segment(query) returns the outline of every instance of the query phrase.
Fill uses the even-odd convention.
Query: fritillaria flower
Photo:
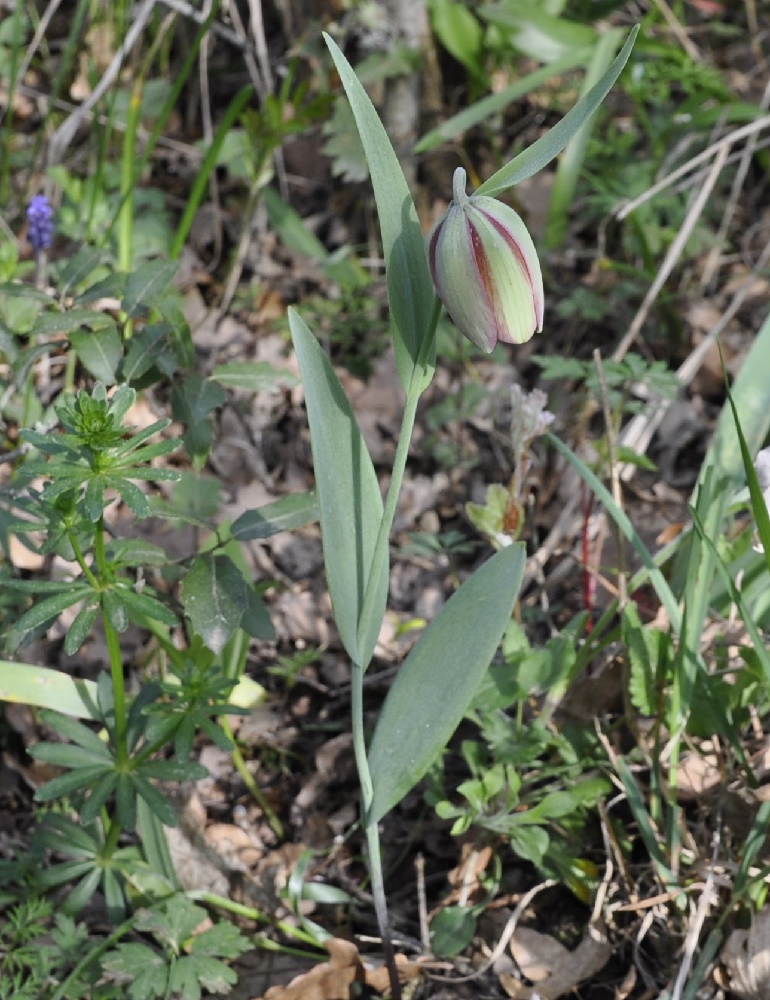
[[[543,325],[544,297],[542,274],[533,242],[522,220],[512,208],[494,198],[482,195],[468,196],[465,189],[466,179],[465,170],[458,168],[453,177],[453,200],[447,212],[428,235],[427,246],[430,271],[437,294],[458,329],[485,353],[491,352],[497,342],[520,344],[529,340]]]

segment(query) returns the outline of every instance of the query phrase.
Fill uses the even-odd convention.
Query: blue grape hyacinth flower
[[[27,237],[30,244],[37,254],[50,248],[52,244],[55,228],[53,220],[53,209],[47,197],[43,195],[36,195],[31,200],[27,209],[28,231]]]

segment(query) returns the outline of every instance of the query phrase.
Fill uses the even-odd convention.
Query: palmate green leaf
[[[370,814],[365,818],[368,825],[378,822],[422,777],[447,744],[473,699],[510,619],[523,576],[525,553],[522,545],[516,544],[501,550],[476,571],[449,600],[438,616],[429,626],[403,664],[384,703],[369,752],[369,763],[374,792]]]
[[[166,992],[168,976],[168,967],[164,956],[145,945],[140,943],[122,943],[114,950],[107,953],[102,960],[102,968],[108,978],[124,983],[128,980],[127,995],[134,1000],[147,1000],[147,998],[162,997]]]
[[[338,46],[328,35],[324,35],[351,106],[366,155],[373,186],[382,238],[396,358],[400,380],[404,390],[408,389],[424,339],[429,333],[435,296],[429,273],[423,235],[412,198],[398,159],[385,130],[365,90]],[[431,373],[435,362],[430,360]]]
[[[185,1000],[200,1000],[202,993],[201,986],[205,987],[209,992],[219,994],[229,992],[231,988],[238,980],[237,973],[223,962],[215,958],[193,954],[179,958],[171,971],[170,984],[173,990]]]
[[[231,536],[238,541],[245,541],[268,538],[282,531],[290,531],[318,521],[320,516],[320,510],[316,493],[304,493],[302,494],[291,494],[263,507],[247,511],[234,522],[231,528]]]
[[[77,679],[54,669],[10,661],[0,660],[0,700],[49,709],[84,719],[99,719],[100,715],[97,703],[96,684],[92,681]]]
[[[598,83],[547,133],[503,167],[477,189],[475,193],[479,195],[496,196],[540,171],[559,154],[587,120],[599,107],[627,62],[639,30],[637,25],[632,30],[620,53]]]
[[[379,579],[374,582],[376,593],[372,618],[378,624],[359,642],[357,632],[383,511],[383,502],[373,465],[350,404],[328,359],[300,316],[290,308],[289,323],[304,386],[311,439],[327,579],[337,627],[345,649],[353,661],[365,668],[372,654],[387,600],[389,566],[386,558]]]
[[[240,624],[247,602],[246,583],[241,573],[229,557],[207,553],[195,558],[182,585],[181,595],[185,613],[190,620],[193,630],[213,652],[220,653]]]

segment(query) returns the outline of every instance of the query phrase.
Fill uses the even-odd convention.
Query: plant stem
[[[110,621],[106,612],[102,606],[102,615],[109,658],[114,700],[116,765],[120,771],[124,771],[128,761],[128,753],[127,732],[128,726],[122,656],[118,634]],[[109,572],[104,539],[104,521],[102,516],[97,523],[94,539],[94,555],[96,564],[102,583],[106,581]]]
[[[369,822],[368,818],[373,800],[374,792],[366,751],[363,711],[363,680],[364,670],[359,664],[353,663],[351,679],[351,709],[354,750],[362,794],[362,807],[368,847],[369,863],[375,912],[382,942],[384,957],[389,976],[392,1000],[401,1000],[401,989],[390,932],[383,876],[378,824]]]
[[[430,323],[410,380],[391,476],[366,587],[358,627],[358,636],[371,634],[369,627],[374,612],[375,584],[389,555],[390,534],[403,480],[419,399],[429,381],[430,363],[436,328],[442,306],[436,297]],[[363,705],[363,677],[369,663],[352,663],[351,678],[351,710],[353,743],[362,796],[362,814],[366,833],[375,912],[382,940],[383,952],[390,982],[392,1000],[401,1000],[401,989],[390,932],[384,883],[378,824],[370,822],[370,814],[374,796],[374,790],[367,758]]]
[[[358,628],[359,643],[361,636],[371,634],[369,630],[370,620],[375,610],[373,604],[376,592],[375,582],[379,579],[383,565],[389,554],[390,534],[398,502],[404,474],[420,396],[428,384],[429,358],[432,352],[436,328],[442,305],[436,297],[430,324],[410,380],[389,486],[380,523],[371,567],[368,576]],[[368,666],[368,662],[361,664],[364,672]]]
[[[251,795],[262,810],[269,825],[278,838],[282,841],[284,834],[283,826],[279,818],[268,802],[258,785],[254,777],[248,769],[231,727],[229,720],[226,716],[220,716],[219,724],[233,744],[233,749],[231,753],[231,758],[236,769]]]
[[[369,864],[372,883],[372,892],[377,920],[382,940],[384,958],[390,981],[391,995],[391,1000],[401,1000],[402,994],[395,957],[395,953],[390,932],[389,922],[383,875],[378,824],[374,823],[366,825],[366,832],[369,857]]]

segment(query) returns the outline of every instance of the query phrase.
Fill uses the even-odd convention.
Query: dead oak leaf
[[[365,973],[356,945],[342,939],[330,939],[325,945],[330,955],[330,961],[318,965],[309,971],[298,976],[287,985],[271,987],[261,1000],[347,1000],[351,995],[351,985],[356,982],[365,983]]]
[[[612,950],[604,934],[595,926],[590,926],[586,935],[577,948],[571,951],[551,936],[525,927],[517,928],[511,941],[511,952],[523,975],[537,986],[530,987],[509,974],[500,974],[501,985],[514,1000],[532,1000],[536,996],[541,1000],[555,1000],[570,992],[582,982],[592,977],[601,970],[610,958]]]
[[[764,908],[754,918],[749,930],[732,930],[722,950],[721,959],[728,972],[731,992],[743,1000],[766,1000],[770,983],[770,910]]]

